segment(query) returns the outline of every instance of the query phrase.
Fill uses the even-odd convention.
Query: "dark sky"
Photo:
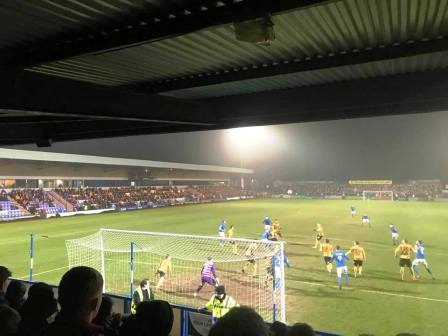
[[[261,142],[248,145],[243,154],[243,166],[254,168],[259,175],[284,179],[299,180],[343,180],[360,178],[423,179],[448,177],[448,112],[439,113],[334,121],[271,126],[266,128],[266,135]],[[129,137],[60,143],[54,143],[51,148],[38,149],[35,145],[17,146],[13,148],[60,152],[192,163],[240,166],[240,146],[232,145],[228,131],[202,132]],[[253,135],[249,135],[245,139],[252,139]]]

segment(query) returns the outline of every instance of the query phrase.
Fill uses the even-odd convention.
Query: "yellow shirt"
[[[269,258],[265,258],[264,263],[264,267],[267,271],[270,270],[273,264],[272,263],[272,258],[268,257]]]
[[[280,223],[278,221],[274,221],[273,226],[273,231],[276,232],[280,232],[281,228]]]
[[[324,236],[324,231],[322,227],[318,227],[316,230],[317,234],[321,236]]]
[[[226,314],[230,309],[234,307],[238,307],[239,305],[231,296],[227,295],[226,296],[222,301],[218,299],[217,295],[213,295],[211,299],[205,305],[206,309],[212,311],[212,316],[215,318],[220,318]]]
[[[400,258],[403,259],[410,259],[413,251],[415,254],[415,250],[413,246],[409,244],[403,243],[401,243],[395,250],[395,254],[396,256],[399,251],[400,253]]]
[[[323,254],[324,257],[331,257],[333,254],[333,246],[330,244],[325,243],[321,245],[321,250]]]
[[[234,235],[234,228],[229,228],[229,230],[227,232],[227,236],[228,238],[232,238]]]
[[[351,253],[353,257],[353,260],[358,260],[362,261],[366,259],[366,256],[365,251],[361,246],[357,245],[350,247],[349,253]]]
[[[164,273],[168,273],[169,270],[170,272],[172,267],[171,263],[171,259],[168,259],[166,258],[162,260],[157,270],[162,272]]]

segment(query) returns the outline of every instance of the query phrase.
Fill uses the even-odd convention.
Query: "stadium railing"
[[[212,315],[194,308],[178,305],[170,305],[173,307],[174,319],[173,328],[170,335],[175,336],[199,336],[208,334],[208,330],[212,327]],[[111,298],[114,304],[113,307],[114,312],[126,315],[130,313],[130,309],[131,299],[127,296],[111,294],[103,294]],[[316,331],[316,336],[343,336],[338,334]],[[22,282],[26,286],[27,290],[34,282],[21,279],[14,279]],[[54,285],[51,285],[55,294],[56,298],[58,286]]]

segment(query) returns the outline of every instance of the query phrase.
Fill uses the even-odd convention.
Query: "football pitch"
[[[447,335],[448,321],[444,319],[448,308],[448,246],[446,242],[448,219],[448,205],[441,203],[375,201],[303,200],[269,200],[235,201],[220,203],[172,207],[137,211],[65,218],[16,222],[0,224],[0,264],[8,266],[17,278],[27,278],[29,263],[29,233],[36,233],[35,258],[35,280],[57,284],[61,276],[67,269],[67,258],[65,240],[82,237],[96,232],[101,228],[179,233],[216,236],[219,223],[223,219],[235,227],[235,236],[242,238],[260,238],[263,230],[262,219],[266,216],[279,219],[286,244],[285,251],[290,260],[291,268],[286,268],[287,321],[291,323],[300,321],[309,323],[319,330],[351,335],[367,334],[372,335],[394,335],[400,332],[413,332],[419,335]],[[338,244],[346,251],[356,239],[366,250],[367,258],[361,278],[350,278],[350,285],[342,290],[337,289],[335,273],[328,275],[320,251],[311,248],[314,243],[314,229],[317,222],[322,224],[326,235],[334,246]],[[399,279],[398,259],[394,259],[394,251],[388,226],[391,221],[400,229],[400,238],[407,238],[411,244],[418,239],[425,243],[427,259],[436,279],[431,281],[424,268],[420,267],[421,279],[412,282],[408,271],[404,282]],[[362,227],[360,218],[363,213],[370,214],[373,228]],[[350,207],[353,203],[359,211],[354,219],[350,214]]]

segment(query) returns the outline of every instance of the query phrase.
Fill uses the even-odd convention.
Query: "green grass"
[[[57,284],[67,265],[65,240],[84,236],[96,232],[100,227],[122,229],[181,233],[205,235],[216,235],[218,224],[224,218],[236,227],[236,237],[259,237],[262,231],[261,219],[267,215],[280,220],[287,243],[286,250],[293,267],[286,270],[287,286],[287,318],[289,322],[304,321],[321,330],[337,332],[347,335],[366,333],[377,335],[394,335],[399,332],[412,331],[420,335],[447,335],[448,325],[445,314],[448,309],[448,268],[446,264],[448,253],[445,236],[448,219],[448,207],[441,203],[399,202],[373,201],[366,203],[359,201],[258,200],[187,206],[90,216],[8,223],[0,225],[0,263],[12,268],[15,277],[26,277],[28,272],[29,234],[47,235],[51,238],[38,238],[36,242],[35,273],[38,280]],[[339,244],[346,250],[356,238],[365,247],[368,259],[365,265],[363,278],[351,278],[349,289],[340,291],[335,287],[336,277],[334,273],[330,276],[325,270],[322,258],[319,252],[311,248],[314,239],[312,231],[316,222],[320,222],[334,245]],[[411,243],[420,238],[426,243],[427,257],[437,280],[430,280],[425,271],[421,269],[422,279],[416,282],[399,280],[397,261],[394,257],[388,228],[389,220],[399,227],[401,237],[407,237]],[[364,212],[368,212],[372,219],[372,229],[361,227],[359,217]],[[350,218],[349,207],[353,202],[359,208],[357,219]]]

